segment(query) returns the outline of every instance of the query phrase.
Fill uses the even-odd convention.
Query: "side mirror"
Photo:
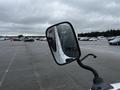
[[[60,65],[63,65],[71,62],[76,60],[80,58],[81,54],[79,46],[74,29],[71,23],[67,22],[61,22],[63,23],[59,23],[54,25],[50,27],[46,30],[46,35],[50,50],[51,50],[53,56],[56,63]]]

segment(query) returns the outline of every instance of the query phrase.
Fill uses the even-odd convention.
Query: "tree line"
[[[120,30],[111,30],[113,29],[101,32],[97,32],[99,31],[94,32],[82,33],[78,33],[78,37],[95,37],[102,36],[107,37],[116,36],[120,36]]]

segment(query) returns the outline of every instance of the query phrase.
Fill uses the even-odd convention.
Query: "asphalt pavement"
[[[0,90],[89,90],[89,89],[92,85],[92,81],[93,77],[92,73],[88,71],[81,68],[75,61],[67,65],[63,66],[59,66],[55,63],[48,47],[48,45],[46,41],[26,42],[22,42],[17,41],[13,42],[7,41],[0,41]],[[85,60],[84,59],[84,64],[90,65],[91,66],[97,70],[102,78],[107,82],[111,83],[115,83],[120,82],[120,46],[109,46],[107,42],[108,41],[79,41],[79,43],[81,50],[81,56],[80,58],[84,57],[84,56],[89,53],[93,53],[98,56],[96,57],[98,58],[94,59],[90,57]]]

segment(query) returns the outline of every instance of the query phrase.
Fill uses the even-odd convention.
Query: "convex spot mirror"
[[[71,23],[67,22],[61,22],[63,23],[59,23],[54,25],[50,27],[46,30],[46,35],[50,50],[51,50],[53,56],[56,63],[60,65],[63,65],[71,62],[76,60],[80,58],[81,53],[80,50],[76,36],[75,31],[74,33],[74,29]]]

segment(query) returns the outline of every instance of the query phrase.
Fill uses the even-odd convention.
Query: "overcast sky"
[[[120,29],[120,0],[0,0],[0,35],[10,35],[21,34],[40,35],[44,35],[46,28],[51,25],[62,21],[70,21],[73,25],[77,33],[82,32],[101,31],[107,30],[110,29]]]

